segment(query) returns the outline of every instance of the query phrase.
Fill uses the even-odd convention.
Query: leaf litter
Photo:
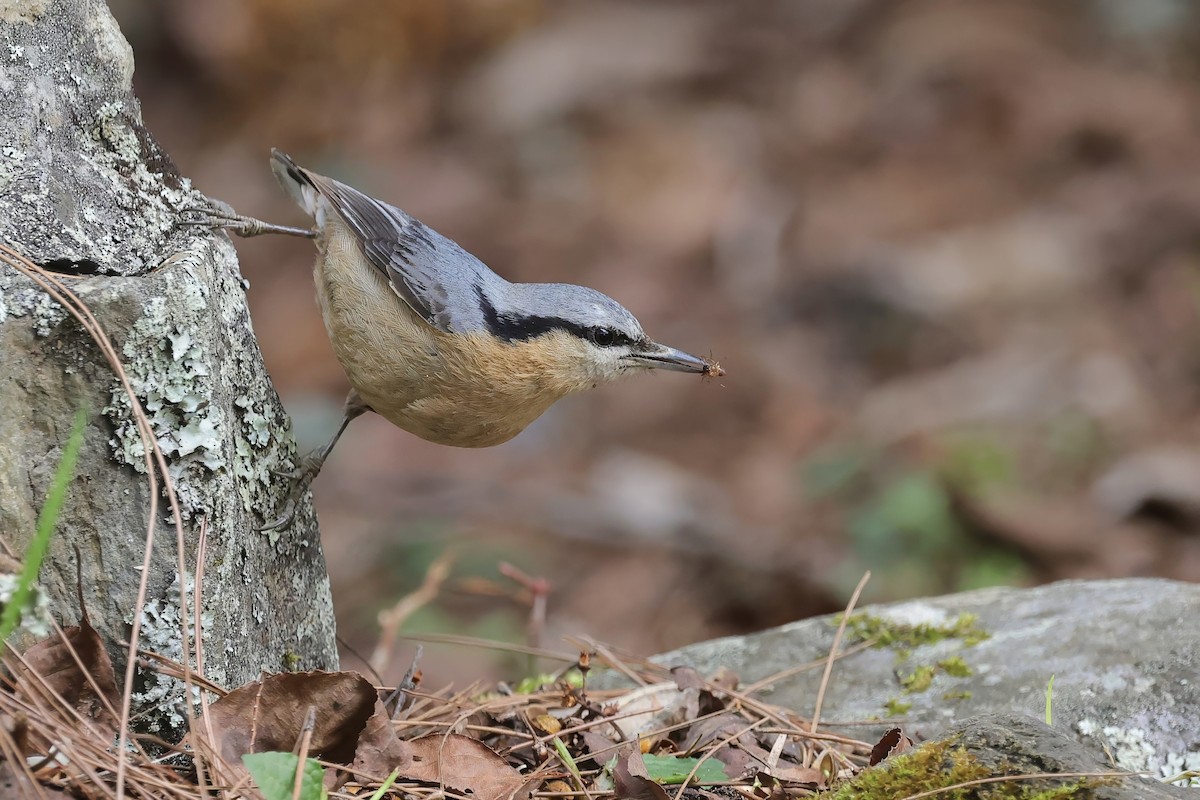
[[[527,800],[568,795],[592,799],[672,800],[682,797],[765,799],[809,796],[860,770],[872,755],[872,744],[809,729],[809,720],[738,691],[738,679],[728,671],[708,678],[686,666],[669,670],[649,662],[622,662],[620,671],[636,675],[646,685],[635,689],[589,689],[581,677],[598,657],[587,652],[573,667],[525,694],[501,685],[425,692],[416,684],[398,692],[381,690],[356,672],[268,673],[213,700],[184,743],[175,747],[129,733],[131,741],[184,755],[203,754],[209,769],[205,789],[245,794],[254,783],[242,758],[248,754],[301,752],[324,770],[324,783],[334,797],[368,797],[396,772],[383,797]],[[112,665],[98,636],[85,620],[17,654],[11,650],[7,691],[0,691],[0,749],[4,758],[1,776],[10,785],[69,792],[81,797],[112,797],[114,713],[119,701]],[[131,752],[127,791],[148,796],[197,798],[205,796],[187,758],[157,760]]]
[[[414,800],[548,800],[566,795],[594,800],[679,800],[683,798],[773,800],[811,796],[912,745],[897,728],[875,745],[819,730],[820,709],[834,661],[856,651],[840,649],[841,634],[869,574],[855,590],[829,653],[811,720],[754,698],[756,691],[818,664],[798,665],[742,689],[737,675],[724,668],[706,679],[688,666],[669,670],[647,661],[621,658],[602,643],[587,643],[570,670],[516,693],[508,686],[422,693],[415,659],[399,688],[384,691],[354,672],[273,673],[229,691],[204,677],[200,615],[196,613],[196,668],[191,667],[186,590],[180,585],[182,664],[139,648],[139,615],[134,615],[121,691],[106,646],[88,620],[79,586],[81,621],[20,651],[4,642],[0,680],[0,792],[2,796],[103,798],[146,797],[191,800],[261,796],[269,800],[400,796]],[[170,508],[181,575],[186,572],[183,520],[166,460],[108,336],[79,296],[64,281],[2,244],[0,259],[39,285],[80,323],[103,353],[128,398],[143,443],[150,504],[137,604],[145,604],[160,485]],[[190,732],[178,745],[139,733],[129,722],[137,666],[175,678],[200,696],[200,716],[183,706]],[[641,687],[633,690],[586,690],[586,677],[595,660]],[[540,639],[549,584],[506,572],[532,591],[530,639]],[[400,607],[385,624],[376,656],[384,661],[404,617]],[[202,520],[196,554],[196,604],[200,607],[207,521]],[[433,575],[409,605],[420,605],[436,594],[442,581]],[[560,656],[537,648],[488,643],[532,656]],[[725,370],[709,359],[704,377],[722,376]]]
[[[287,797],[315,800],[331,790],[334,797],[385,797],[520,800],[566,796],[679,800],[684,796],[768,800],[808,796],[860,770],[871,756],[871,744],[820,731],[817,722],[755,699],[753,692],[801,666],[740,692],[738,677],[729,671],[706,677],[686,667],[670,671],[649,662],[621,658],[603,644],[591,643],[568,670],[517,693],[505,685],[423,693],[415,662],[401,688],[384,691],[354,672],[274,673],[228,691],[205,678],[197,637],[196,668],[192,668],[188,626],[182,621],[183,664],[140,649],[136,614],[121,691],[105,645],[81,609],[81,621],[20,652],[6,647],[0,683],[0,784],[7,796],[121,798]],[[186,572],[184,532],[167,465],[107,335],[71,288],[15,251],[0,247],[0,258],[36,282],[75,317],[98,344],[128,395],[144,442],[151,502],[139,602],[144,601],[160,479],[173,517],[180,572]],[[141,734],[129,723],[135,667],[178,678],[201,698],[199,717],[184,707],[191,733],[178,745]],[[641,686],[635,690],[587,690],[586,677],[594,660]],[[546,591],[532,604],[531,633],[540,633]],[[202,589],[204,524],[196,556],[197,604]],[[416,605],[437,593],[439,581],[432,581]],[[280,763],[292,764],[292,784],[277,770]],[[256,789],[245,757],[261,777]],[[394,637],[400,623],[393,621],[383,632]],[[825,663],[827,677],[838,647]],[[713,362],[710,377],[724,372]],[[322,788],[310,778],[321,773]],[[523,648],[531,656],[547,652]]]
[[[7,675],[0,677],[0,782],[24,796],[199,798],[260,796],[268,800],[401,796],[413,800],[548,800],[565,796],[594,800],[780,800],[812,796],[861,771],[872,756],[872,744],[821,731],[815,721],[757,699],[754,692],[803,669],[831,668],[836,656],[788,670],[740,691],[740,677],[726,668],[706,677],[689,666],[668,667],[622,656],[603,644],[583,642],[577,658],[569,659],[542,649],[500,644],[494,646],[563,660],[563,670],[519,683],[424,691],[416,655],[399,688],[377,687],[355,671],[266,674],[230,691],[166,657],[143,652],[140,665],[194,685],[204,700],[200,716],[189,715],[190,733],[177,745],[115,727],[128,700],[120,694],[106,648],[84,613],[82,621],[20,652],[10,648],[5,657]],[[587,678],[596,663],[637,684],[633,689],[589,688]],[[114,739],[129,741],[130,748],[113,748]]]

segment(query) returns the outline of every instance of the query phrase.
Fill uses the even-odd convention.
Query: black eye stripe
[[[618,330],[602,326],[584,326],[559,317],[549,316],[541,316],[513,317],[499,313],[480,288],[475,287],[484,319],[484,323],[491,334],[507,342],[527,341],[555,330],[561,330],[600,347],[611,347],[619,345],[631,345],[636,343],[635,339]],[[600,335],[602,331],[608,335]]]

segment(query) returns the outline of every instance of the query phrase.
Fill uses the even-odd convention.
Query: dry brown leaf
[[[751,744],[753,740],[749,732],[743,730],[746,726],[745,719],[731,711],[716,716],[702,719],[693,724],[683,738],[680,746],[682,752],[692,753],[712,743],[742,731],[735,741],[741,744]]]
[[[772,775],[781,782],[791,784],[800,784],[820,787],[825,785],[825,778],[820,769],[782,763],[771,769]]]
[[[585,754],[577,757],[593,760],[600,768],[614,755],[616,741],[595,728],[589,728],[578,732],[585,749]]]
[[[397,768],[404,769],[411,765],[412,757],[408,744],[399,739],[382,703],[377,698],[374,712],[368,720],[359,738],[352,767],[355,772],[375,777],[381,780]]]
[[[41,681],[59,695],[85,719],[93,722],[100,736],[110,738],[116,734],[117,722],[108,709],[116,708],[120,701],[113,666],[99,634],[85,617],[79,625],[68,627],[34,644],[24,654],[22,663],[13,663],[13,674],[18,695],[26,697],[43,692]],[[100,696],[108,701],[107,707]]]
[[[42,797],[56,798],[58,797],[69,798],[73,796],[58,788],[42,785],[34,786],[35,782],[26,769],[14,769],[11,763],[4,761],[0,763],[0,797],[9,798]]]
[[[517,800],[530,797],[529,788],[534,779],[520,773],[494,751],[476,739],[454,733],[446,735],[432,734],[408,742],[412,759],[409,765],[401,770],[401,778],[440,784],[470,795],[477,800]]]
[[[209,709],[216,748],[226,762],[240,770],[242,756],[248,753],[292,751],[301,734],[309,708],[315,708],[315,723],[309,747],[310,757],[347,765],[354,759],[359,740],[377,704],[377,693],[374,687],[358,673],[313,671],[305,673],[284,673],[269,675],[238,688],[213,703]]]
[[[661,785],[649,778],[640,750],[631,748],[620,752],[613,767],[614,790],[617,800],[669,800],[669,795]]]
[[[691,726],[681,744],[681,751],[690,755],[703,750],[712,744],[736,735],[734,739],[716,749],[711,756],[724,764],[726,775],[737,776],[746,774],[768,760],[769,752],[760,746],[750,732],[744,730],[746,726],[745,719],[731,711],[715,716],[702,719]]]
[[[874,766],[891,756],[902,752],[910,748],[913,744],[912,740],[903,734],[900,728],[893,728],[888,730],[874,747],[870,756],[869,765]]]
[[[722,764],[726,775],[735,778],[748,774],[762,762],[762,758],[756,758],[742,748],[727,745],[719,748],[710,756]]]

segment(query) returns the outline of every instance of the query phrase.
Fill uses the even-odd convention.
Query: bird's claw
[[[229,211],[225,211],[215,207],[207,207],[189,206],[179,210],[176,220],[177,226],[191,226],[212,229],[227,229],[238,233],[238,226],[249,220]]]
[[[302,466],[291,470],[272,470],[270,471],[273,476],[293,482],[299,482],[304,480],[308,475],[308,470]]]
[[[294,498],[289,497],[286,502],[283,513],[279,517],[254,530],[259,533],[283,530],[291,526],[295,520],[296,503]]]
[[[298,228],[273,224],[216,207],[185,207],[178,212],[177,225],[202,227],[215,230],[219,229],[227,231],[244,238],[268,234],[281,234],[309,238],[313,238],[318,234],[315,229]]]
[[[287,481],[290,485],[286,498],[284,508],[280,516],[257,529],[258,532],[276,531],[288,528],[295,522],[298,502],[308,490],[313,479],[320,470],[321,461],[311,455],[301,460],[300,466],[290,470],[271,470],[271,474]]]

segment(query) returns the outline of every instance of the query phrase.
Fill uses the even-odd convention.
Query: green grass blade
[[[577,782],[578,787],[583,790],[584,784],[583,779],[580,771],[574,759],[564,743],[556,735],[552,737],[551,741],[557,755]]]
[[[398,777],[399,773],[399,768],[395,768],[388,777],[375,792],[371,795],[370,800],[381,800],[389,788],[394,784]]]
[[[0,616],[0,651],[5,646],[8,638],[16,630],[37,578],[60,514],[84,439],[87,417],[86,412],[81,408],[76,415],[73,427],[38,519],[36,532],[28,547],[17,586]]]
[[[1045,722],[1048,726],[1052,725],[1052,706],[1053,690],[1054,676],[1052,673],[1047,685],[1045,695]]]

